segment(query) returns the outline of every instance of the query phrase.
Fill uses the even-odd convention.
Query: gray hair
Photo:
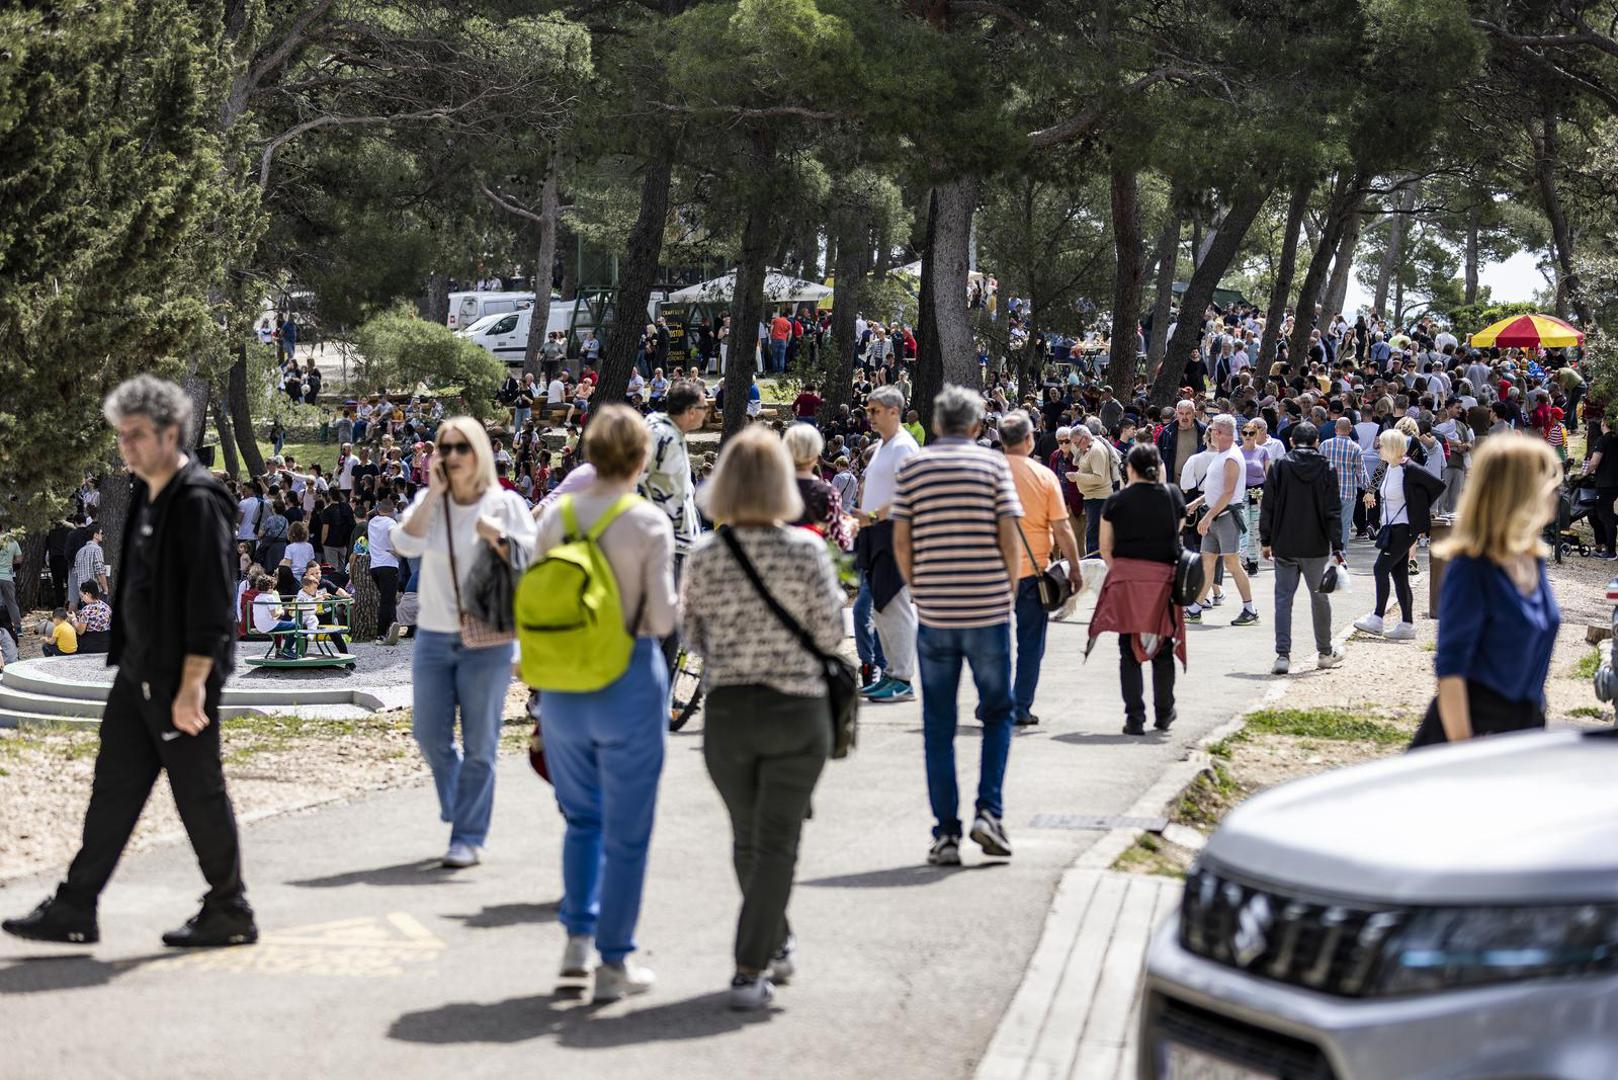
[[[1221,413],[1212,418],[1208,423],[1209,428],[1219,427],[1229,431],[1234,436],[1237,429],[1237,421],[1233,415],[1226,413]]]
[[[1196,408],[1195,402],[1189,399],[1180,399],[1175,406],[1176,412],[1180,409],[1191,409],[1194,411]]]
[[[867,398],[868,403],[872,403],[884,407],[903,411],[905,401],[903,393],[894,386],[890,384],[877,387],[871,391]]]
[[[984,407],[981,395],[975,391],[955,384],[946,384],[934,400],[933,407],[934,424],[942,436],[965,436],[970,434],[972,428],[982,420]]]
[[[1032,435],[1034,425],[1025,411],[1020,409],[1009,411],[1001,421],[999,427],[1002,443],[1006,445],[1019,445]]]
[[[144,416],[149,418],[154,428],[159,431],[174,427],[188,430],[192,419],[193,408],[191,399],[179,385],[142,373],[121,383],[104,399],[103,414],[108,422],[116,426],[129,416]]]
[[[1084,424],[1095,436],[1099,437],[1103,435],[1105,430],[1103,425],[1099,417],[1092,415],[1085,419]]]

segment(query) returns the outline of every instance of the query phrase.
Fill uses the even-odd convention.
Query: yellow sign
[[[360,917],[265,933],[256,945],[200,951],[179,956],[150,965],[146,971],[171,970],[366,978],[393,977],[405,974],[406,967],[434,960],[447,946],[407,913],[393,913],[379,917]]]

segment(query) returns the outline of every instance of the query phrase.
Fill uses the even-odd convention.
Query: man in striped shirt
[[[1337,418],[1334,437],[1321,444],[1320,451],[1335,473],[1342,512],[1342,545],[1346,547],[1353,528],[1354,508],[1359,492],[1370,488],[1370,480],[1365,467],[1362,447],[1355,437],[1353,423],[1345,416]]]
[[[894,551],[902,574],[909,583],[919,619],[917,645],[922,695],[925,752],[929,795],[936,822],[929,864],[958,866],[961,829],[954,748],[959,680],[963,661],[970,665],[979,698],[978,715],[983,727],[979,785],[971,836],[989,856],[1008,857],[1012,852],[1002,824],[1002,786],[1013,728],[1010,614],[1020,556],[1016,525],[1023,512],[1005,457],[975,444],[985,409],[980,394],[964,387],[947,385],[934,401],[933,428],[936,438],[900,467],[892,510]]]

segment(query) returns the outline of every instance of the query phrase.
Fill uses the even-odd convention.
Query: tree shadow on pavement
[[[1002,860],[953,866],[937,866],[920,864],[854,874],[825,877],[797,882],[797,886],[842,888],[881,888],[932,884],[955,874],[1010,865]]]
[[[696,1039],[736,1031],[749,1024],[766,1021],[769,1013],[737,1013],[726,1008],[728,994],[720,992],[638,1009],[633,1002],[599,1006],[559,992],[486,1003],[454,1003],[400,1015],[389,1028],[389,1038],[402,1042],[439,1045],[487,1043],[513,1044],[554,1035],[562,1046],[591,1049],[664,1041]]]
[[[458,921],[468,928],[503,928],[532,923],[554,921],[560,902],[554,901],[546,903],[511,903],[485,906],[482,911],[467,915],[447,915],[443,917]]]
[[[467,881],[453,871],[442,867],[438,859],[427,859],[386,866],[288,882],[292,886],[311,888],[334,888],[360,884],[383,886],[435,885]]]
[[[0,995],[10,995],[93,988],[108,984],[114,979],[146,964],[175,955],[171,953],[160,953],[114,961],[104,961],[83,953],[22,958],[0,968]]]

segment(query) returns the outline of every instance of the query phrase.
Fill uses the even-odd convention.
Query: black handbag
[[[1042,608],[1047,612],[1059,610],[1066,602],[1069,592],[1069,577],[1065,561],[1051,561],[1044,570],[1040,570],[1033,551],[1018,519],[1015,524],[1031,565],[1035,568],[1035,578]]]
[[[779,603],[768,590],[728,526],[722,526],[717,532],[762,600],[775,616],[821,664],[826,682],[832,732],[831,759],[846,758],[857,743],[857,718],[859,699],[859,677],[853,666],[841,657],[824,652],[816,645],[812,637]]]

